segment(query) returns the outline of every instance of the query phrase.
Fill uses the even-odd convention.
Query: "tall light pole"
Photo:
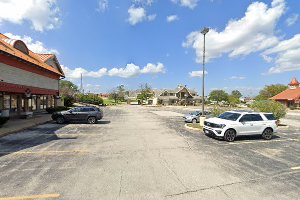
[[[204,37],[203,50],[203,69],[202,67],[203,72],[202,79],[202,116],[204,116],[204,104],[205,100],[204,95],[205,91],[204,93],[205,89],[204,85],[205,83],[205,37],[208,32],[209,32],[209,28],[206,27],[205,26],[201,32],[202,33]]]

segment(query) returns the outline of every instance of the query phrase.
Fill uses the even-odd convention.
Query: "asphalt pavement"
[[[182,116],[187,111],[178,109],[135,106],[104,107],[104,119],[95,125],[81,124],[72,124],[58,125],[54,123],[48,123],[14,134],[0,138],[0,200],[17,199],[140,199],[256,199],[300,199],[300,130],[295,128],[282,128],[271,141],[262,140],[259,136],[238,138],[234,143],[230,143],[205,136],[202,132],[185,129]]]

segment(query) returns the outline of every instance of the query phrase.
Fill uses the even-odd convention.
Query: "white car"
[[[272,113],[266,113],[247,111],[229,111],[222,114],[217,118],[212,118],[205,120],[203,130],[205,134],[211,135],[219,137],[223,137],[226,141],[231,142],[239,135],[254,135],[261,134],[264,139],[268,140],[272,139],[273,135],[277,130],[277,121]]]

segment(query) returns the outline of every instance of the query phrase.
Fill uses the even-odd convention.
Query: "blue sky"
[[[264,85],[276,83],[287,84],[293,76],[300,78],[300,23],[299,19],[300,9],[300,1],[290,0],[262,0],[258,1],[244,0],[126,0],[119,1],[113,0],[91,0],[87,1],[79,0],[75,2],[71,0],[13,0],[9,1],[0,0],[0,31],[8,36],[23,39],[33,51],[40,53],[56,53],[60,62],[64,67],[67,79],[79,84],[79,76],[83,73],[85,90],[93,92],[108,92],[118,85],[123,84],[129,89],[137,89],[141,83],[148,83],[154,88],[174,88],[179,84],[183,84],[200,92],[202,74],[196,71],[202,70],[201,62],[203,37],[199,31],[205,26],[210,27],[211,31],[207,35],[207,60],[206,93],[213,89],[223,89],[227,91],[238,89],[246,96],[255,95]]]

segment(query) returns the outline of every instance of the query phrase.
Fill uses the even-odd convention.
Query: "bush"
[[[286,106],[278,102],[270,100],[261,100],[259,101],[255,101],[251,106],[252,109],[256,111],[262,112],[266,112],[273,113],[276,119],[278,119],[283,118],[286,114]]]
[[[65,107],[69,107],[73,106],[73,105],[75,102],[75,98],[72,96],[68,96],[70,95],[66,96],[63,97],[64,101],[64,105]]]
[[[9,119],[8,117],[0,117],[0,127],[6,123]]]
[[[94,94],[88,94],[82,95],[84,94],[80,94],[76,96],[80,102],[85,103],[97,105],[103,104],[103,99]]]
[[[54,107],[46,108],[46,110],[49,114],[53,114],[52,113],[61,111],[68,110],[68,108],[64,106],[60,106],[58,107]]]
[[[218,106],[214,106],[211,111],[211,115],[214,117],[217,117],[226,111],[226,109],[222,108],[221,108]]]

